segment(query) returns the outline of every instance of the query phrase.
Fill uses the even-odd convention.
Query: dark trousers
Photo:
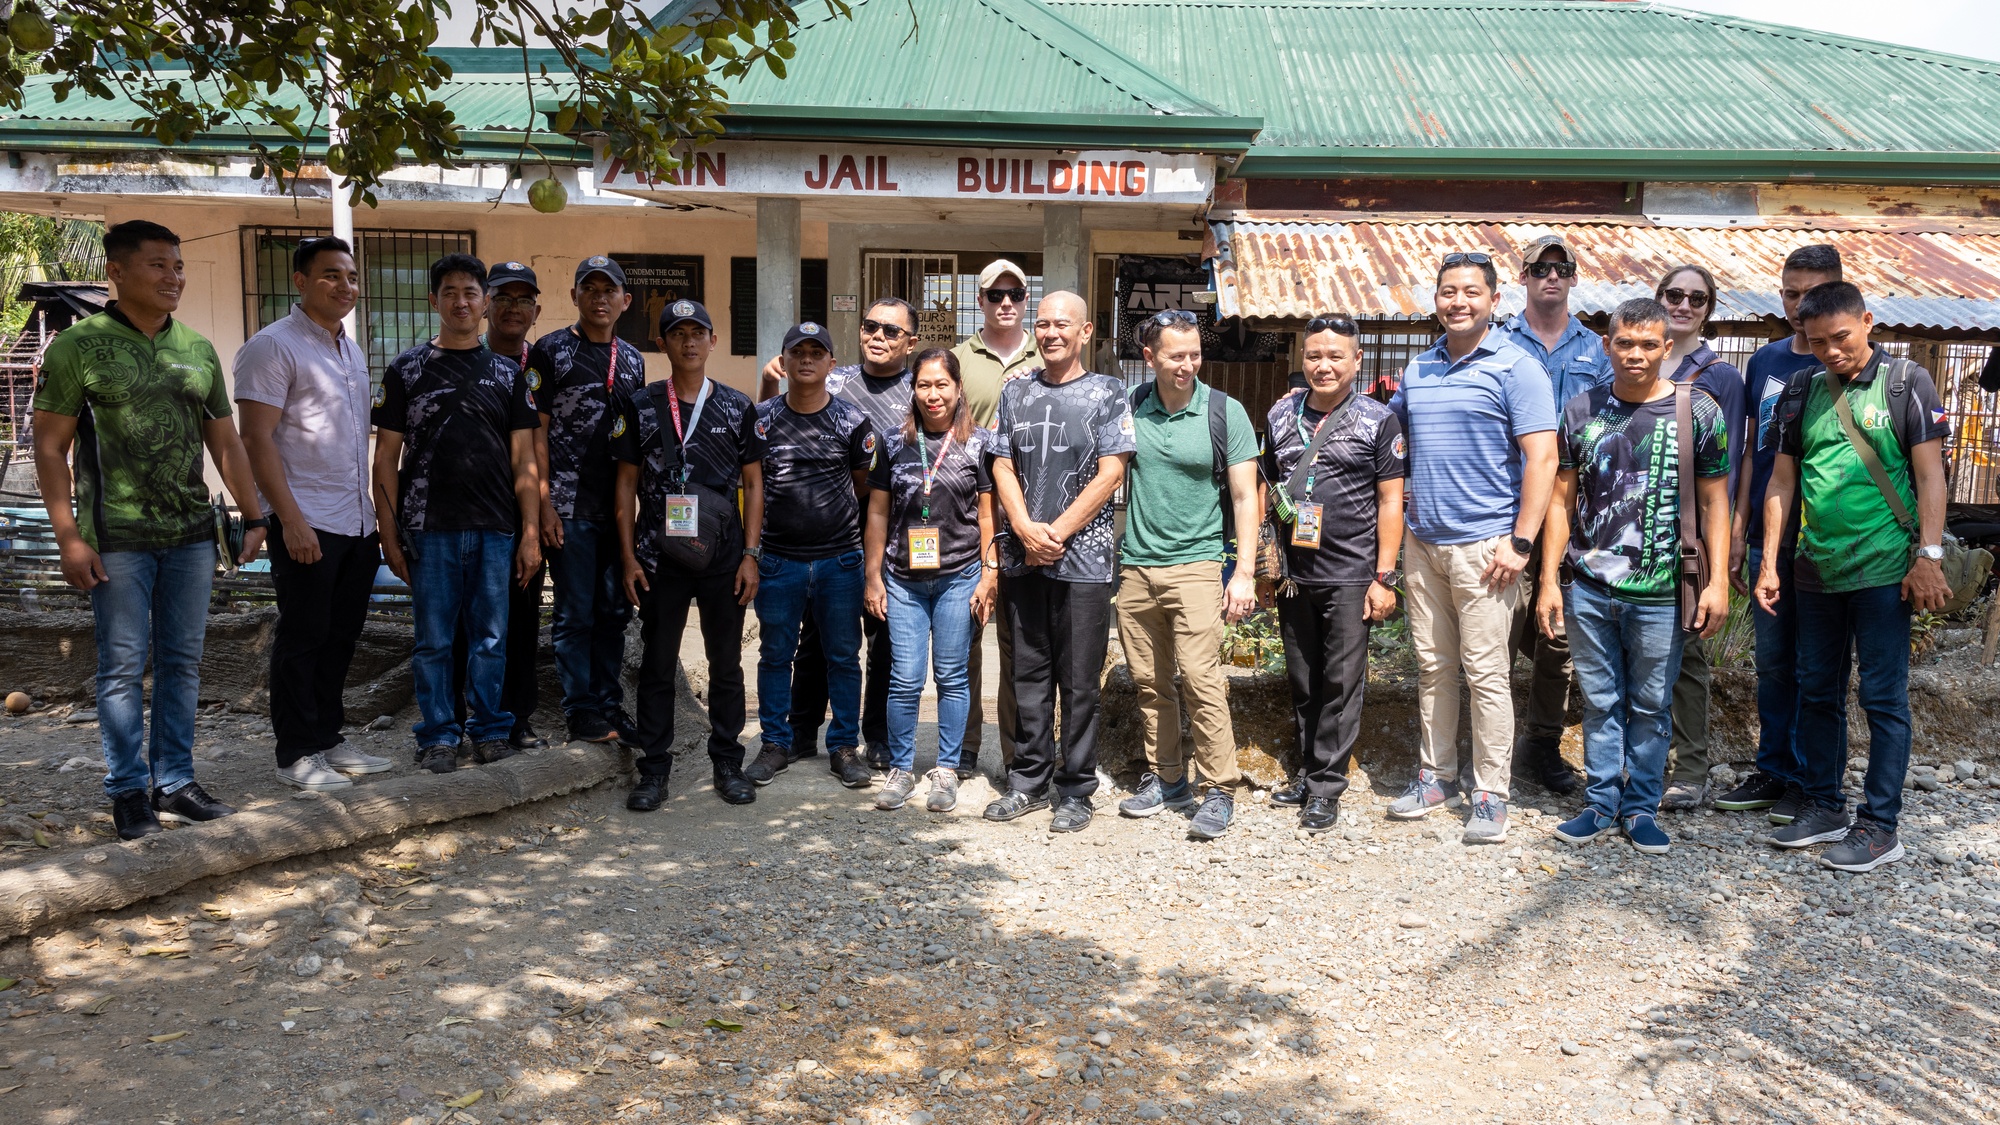
[[[277,763],[282,768],[343,742],[345,681],[364,622],[380,559],[378,536],[344,536],[316,529],[323,557],[313,564],[298,564],[287,553],[279,520],[271,518],[271,571],[279,612],[270,658],[269,695]]]
[[[1840,593],[1795,590],[1798,638],[1796,669],[1800,706],[1796,743],[1802,763],[1802,783],[1808,795],[1821,806],[1844,809],[1842,783],[1849,754],[1844,707],[1851,667],[1858,666],[1857,698],[1867,717],[1871,737],[1862,800],[1855,813],[1892,831],[1897,827],[1912,742],[1908,686],[1912,610],[1896,584]]]
[[[1339,798],[1348,786],[1348,774],[1360,727],[1366,679],[1369,624],[1364,618],[1367,587],[1299,586],[1294,595],[1277,599],[1279,621],[1289,678],[1303,775],[1310,798]]]
[[[1068,583],[1038,574],[1001,578],[1001,591],[1011,624],[1018,742],[1007,782],[1012,790],[1040,794],[1053,782],[1059,795],[1087,797],[1096,791],[1098,708],[1111,614],[1112,583]],[[1062,746],[1058,757],[1054,721],[1060,692]]]
[[[1792,580],[1792,557],[1782,554],[1776,567],[1780,580],[1780,591],[1774,614],[1765,612],[1760,605],[1753,605],[1758,710],[1760,723],[1755,769],[1781,780],[1799,783],[1801,768],[1795,740],[1799,703],[1795,670],[1797,639],[1796,598]],[[1749,552],[1749,572],[1754,576],[1760,572],[1763,551],[1753,547]],[[1841,730],[1845,730],[1845,696],[1840,699]]]
[[[739,604],[735,591],[736,573],[733,569],[713,576],[693,577],[664,572],[651,576],[651,590],[643,596],[640,612],[643,653],[637,688],[637,717],[640,752],[636,767],[642,776],[665,776],[671,771],[675,729],[676,678],[680,648],[691,602],[698,608],[708,668],[709,754],[715,763],[741,766],[745,752],[740,740],[746,721],[745,681],[742,669],[742,636],[745,607]]]
[[[825,660],[816,623],[809,609],[802,628],[793,668],[793,701],[791,715],[794,754],[808,757],[817,753],[820,726],[827,716],[829,703]],[[861,618],[864,644],[861,732],[864,745],[886,755],[888,746],[887,702],[891,676],[890,639],[885,622],[864,612]]]
[[[505,640],[505,672],[500,705],[512,715],[516,732],[531,727],[531,719],[539,704],[539,637],[546,567],[546,563],[535,571],[525,588],[513,588],[510,594],[508,624]],[[467,638],[465,624],[461,617],[453,642],[454,694],[458,719],[462,724],[466,716],[465,681]]]
[[[1697,633],[1689,632],[1684,636],[1680,671],[1672,692],[1671,716],[1672,738],[1667,763],[1668,782],[1682,782],[1697,786],[1705,784],[1711,765],[1709,727],[1711,673],[1705,641]]]
[[[1521,602],[1522,611],[1516,617],[1513,648],[1515,652],[1530,659],[1533,665],[1527,704],[1521,723],[1524,743],[1531,747],[1545,748],[1553,752],[1564,732],[1574,669],[1566,632],[1554,638],[1543,636],[1534,612],[1541,582],[1538,563],[1529,569],[1526,590]]]

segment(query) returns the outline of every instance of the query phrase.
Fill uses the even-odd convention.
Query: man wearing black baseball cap
[[[873,776],[859,753],[863,571],[860,511],[878,439],[865,411],[851,402],[828,394],[826,381],[833,364],[831,337],[825,326],[807,320],[789,329],[783,343],[788,392],[758,404],[758,432],[765,442],[763,553],[755,602],[762,637],[758,674],[762,760],[791,761],[794,733],[791,718],[793,668],[802,623],[809,612],[819,632],[832,715],[827,737],[832,770],[851,789],[868,786]]]
[[[644,388],[644,362],[637,347],[615,336],[616,323],[632,302],[621,266],[609,256],[593,255],[578,263],[571,295],[578,312],[578,323],[538,339],[529,356],[530,381],[547,438],[541,525],[555,589],[552,636],[570,739],[597,742],[635,739],[637,725],[624,713],[621,681],[625,628],[632,609],[620,588],[619,552],[613,508],[614,466],[607,441],[626,400]]]

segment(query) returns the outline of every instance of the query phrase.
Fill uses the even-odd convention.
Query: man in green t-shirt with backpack
[[[1869,342],[1874,321],[1855,285],[1837,281],[1815,287],[1802,298],[1798,315],[1818,364],[1793,376],[1777,407],[1778,452],[1765,501],[1765,552],[1755,594],[1767,613],[1777,605],[1786,514],[1796,492],[1802,502],[1793,573],[1798,621],[1797,675],[1800,703],[1797,737],[1807,801],[1794,821],[1771,834],[1772,844],[1789,849],[1833,841],[1821,861],[1836,870],[1863,873],[1904,856],[1896,831],[1912,736],[1907,689],[1912,612],[1939,609],[1951,595],[1941,566],[1945,492],[1942,448],[1947,416],[1928,371]],[[1841,785],[1848,755],[1844,709],[1851,655],[1860,667],[1859,700],[1869,719],[1870,749],[1862,802],[1850,824]]]

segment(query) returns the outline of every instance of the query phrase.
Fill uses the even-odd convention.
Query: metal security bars
[[[357,232],[356,262],[362,277],[362,296],[357,308],[357,323],[373,380],[379,378],[387,363],[402,351],[435,333],[436,319],[428,301],[428,272],[431,262],[450,252],[475,253],[472,233],[458,231],[395,230]],[[330,235],[329,229],[302,227],[243,227],[242,232],[246,337],[285,315],[298,297],[291,284],[292,254],[303,240]]]

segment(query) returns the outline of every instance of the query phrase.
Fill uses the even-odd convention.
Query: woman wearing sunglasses
[[[1740,370],[1720,357],[1704,339],[1717,302],[1714,276],[1703,266],[1688,264],[1672,268],[1656,285],[1656,298],[1667,310],[1670,351],[1661,369],[1671,371],[1673,382],[1693,381],[1720,405],[1728,427],[1725,440],[1730,459],[1728,495],[1735,496],[1736,474],[1742,461],[1744,376]],[[1709,730],[1710,671],[1704,642],[1692,633],[1685,638],[1680,675],[1673,692],[1671,745],[1668,762],[1668,781],[1659,807],[1663,810],[1693,810],[1707,798],[1707,780],[1711,764]]]
[[[970,699],[967,667],[975,621],[983,624],[991,612],[997,588],[997,569],[988,564],[994,527],[993,485],[985,463],[983,433],[973,427],[956,356],[943,349],[928,349],[918,356],[909,415],[899,428],[888,433],[870,476],[871,491],[865,529],[865,609],[888,626],[892,664],[887,711],[890,769],[875,806],[886,811],[902,807],[914,788],[914,736],[927,661],[937,683],[938,754],[925,807],[934,812],[949,812],[957,803],[957,771]]]

